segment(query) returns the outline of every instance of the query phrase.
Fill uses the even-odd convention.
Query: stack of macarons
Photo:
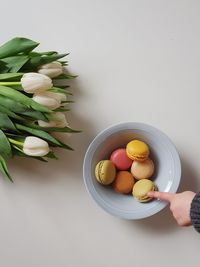
[[[149,157],[150,151],[148,145],[142,141],[138,140],[131,140],[126,146],[126,148],[119,148],[115,150],[111,153],[110,158],[102,160],[96,165],[95,172],[95,176],[98,182],[104,185],[111,185],[116,192],[124,194],[128,194],[132,192],[134,198],[140,202],[146,202],[152,199],[147,196],[147,192],[157,190],[155,184],[150,180],[154,172],[154,165],[153,161]]]

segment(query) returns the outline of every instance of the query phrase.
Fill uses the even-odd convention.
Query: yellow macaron
[[[95,170],[95,176],[98,182],[104,185],[108,185],[112,183],[114,180],[116,176],[116,169],[112,161],[108,160],[102,160],[96,165]]]
[[[142,202],[147,202],[151,200],[153,198],[150,198],[147,194],[148,192],[153,191],[157,191],[157,188],[155,184],[150,180],[146,179],[143,179],[138,181],[134,184],[132,192],[133,196],[137,201]]]
[[[147,159],[149,155],[149,148],[147,144],[139,140],[133,140],[129,142],[126,147],[126,151],[127,155],[130,159],[139,161],[143,161]]]

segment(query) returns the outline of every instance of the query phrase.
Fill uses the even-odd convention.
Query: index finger
[[[173,193],[164,192],[152,191],[148,193],[149,198],[150,197],[159,199],[164,201],[171,202],[172,199],[174,195]]]

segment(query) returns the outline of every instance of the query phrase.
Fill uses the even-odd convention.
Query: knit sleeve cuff
[[[192,224],[196,230],[196,231],[200,233],[200,192],[196,194],[191,203],[190,215],[192,223]]]

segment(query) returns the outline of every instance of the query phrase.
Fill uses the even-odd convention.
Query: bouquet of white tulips
[[[40,52],[32,51],[40,44],[27,38],[14,38],[0,47],[0,171],[11,181],[13,181],[6,165],[6,160],[15,156],[34,158],[46,162],[48,158],[57,159],[53,151],[53,147],[58,147],[73,150],[72,148],[55,137],[54,132],[76,133],[81,131],[74,130],[69,126],[64,113],[70,110],[65,105],[73,101],[68,100],[68,96],[72,95],[68,90],[68,85],[62,83],[62,86],[56,86],[56,81],[62,79],[63,81],[75,78],[75,76],[70,75],[65,72],[68,61],[60,60],[68,54],[60,54],[55,51]]]

